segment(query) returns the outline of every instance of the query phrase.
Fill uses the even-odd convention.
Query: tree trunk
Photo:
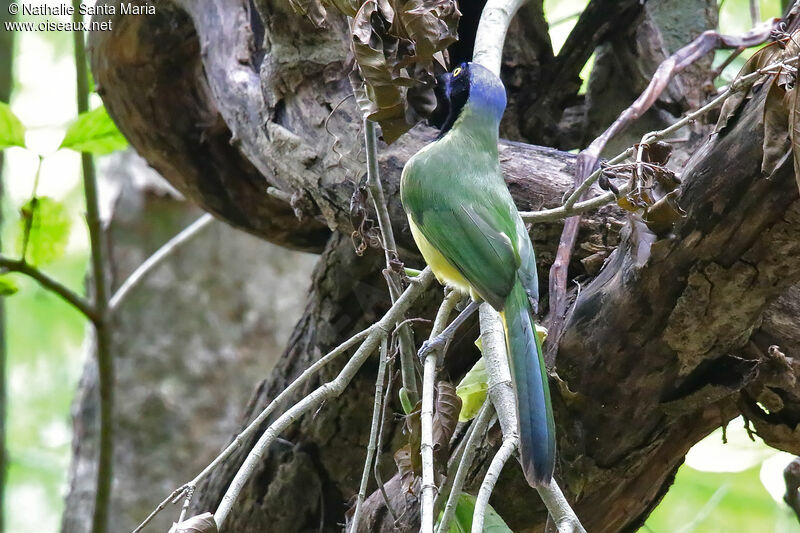
[[[634,531],[664,495],[690,446],[743,411],[770,445],[799,453],[800,392],[794,378],[800,371],[792,349],[800,344],[792,286],[800,280],[797,187],[790,157],[768,180],[761,175],[763,94],[752,99],[724,133],[706,140],[683,168],[679,202],[687,214],[667,236],[656,236],[637,220],[609,206],[585,218],[570,274],[578,283],[562,337],[548,341],[556,362],[550,372],[560,451],[556,475],[587,529],[593,532]],[[197,2],[163,1],[153,17],[111,17],[114,30],[91,35],[93,73],[111,115],[139,153],[185,195],[231,224],[284,246],[321,252],[304,313],[276,367],[259,387],[244,415],[250,419],[290,381],[328,349],[376,320],[388,306],[380,253],[354,254],[349,200],[362,175],[360,118],[350,95],[347,27],[343,18],[329,14],[327,29],[317,29],[279,0],[212,0]],[[271,449],[245,489],[223,530],[236,531],[340,531],[350,499],[357,490],[368,436],[376,364],[369,361],[343,395],[294,425]],[[541,10],[531,6],[512,26],[504,62],[512,109],[527,109],[538,101],[548,105],[506,119],[502,131],[516,138],[543,139],[559,147],[591,135],[600,120],[591,105],[598,92],[581,102],[573,80],[594,48],[648,15],[637,2],[625,3],[618,17],[608,17],[608,2],[593,0],[564,56],[554,57],[542,25]],[[503,141],[500,160],[514,198],[522,210],[557,206],[572,184],[573,156],[554,149]],[[380,147],[382,177],[402,259],[411,266],[420,266],[398,198],[399,172],[406,159],[433,136],[421,125],[392,145]],[[504,469],[492,504],[515,531],[542,531],[546,517],[543,506],[512,463]],[[391,455],[401,444],[400,423],[391,423],[381,450],[381,468],[395,509],[407,509],[400,526],[415,527],[414,498],[401,493]],[[244,456],[244,450],[217,470],[194,498],[195,511],[213,511]],[[445,371],[455,382],[476,359],[476,324],[450,350]],[[562,224],[540,223],[532,230],[542,279],[546,280]],[[361,531],[395,530],[379,493],[367,499]],[[466,489],[474,492],[500,440],[496,429],[482,443]],[[412,316],[431,318],[440,291],[433,290]],[[662,108],[681,112],[702,97],[691,91],[687,100],[666,102]],[[582,106],[583,120],[569,120],[569,107]],[[651,32],[646,45],[628,51],[635,56],[657,41]],[[538,91],[520,89],[523,72]],[[703,68],[681,79],[696,85]],[[340,365],[323,370],[320,381],[332,377]],[[769,415],[755,402],[772,401]],[[685,3],[706,11],[707,1]],[[170,491],[151,496],[153,506]],[[662,32],[654,22],[645,31]],[[425,327],[415,325],[420,340]]]

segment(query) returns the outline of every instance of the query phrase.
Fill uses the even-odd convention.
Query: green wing
[[[534,250],[523,221],[520,216],[516,213],[516,232],[518,240],[518,244],[517,248],[520,258],[520,265],[518,274],[535,314],[538,309],[539,292],[538,285],[538,276],[536,266],[536,260]]]
[[[482,204],[464,203],[454,205],[447,200],[429,208],[410,209],[414,221],[428,240],[464,277],[481,297],[497,309],[501,309],[516,280],[516,272],[520,265],[520,258],[515,248],[516,234],[514,226],[509,219],[509,213],[489,208]]]

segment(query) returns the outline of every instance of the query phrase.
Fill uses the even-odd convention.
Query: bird
[[[517,404],[521,464],[526,481],[532,488],[548,484],[553,476],[555,460],[555,431],[547,375],[540,342],[535,332],[534,314],[539,298],[535,254],[529,235],[502,176],[498,153],[499,125],[506,106],[505,88],[498,76],[479,63],[465,62],[437,78],[440,112],[444,120],[438,137],[414,154],[406,163],[401,174],[400,195],[414,241],[440,283],[470,295],[475,302],[487,302],[502,316]]]

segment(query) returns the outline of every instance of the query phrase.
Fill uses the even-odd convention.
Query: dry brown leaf
[[[650,230],[659,235],[663,234],[669,231],[677,221],[685,215],[685,211],[677,204],[677,199],[678,191],[675,190],[662,197],[645,210],[642,218]]]
[[[743,104],[749,99],[753,92],[763,81],[763,79],[754,79],[749,82],[750,87],[741,87],[729,97],[726,99],[721,108],[718,121],[713,131],[715,134],[720,132],[727,126],[728,122],[733,116],[737,114]],[[770,43],[759,50],[747,61],[732,84],[738,83],[741,78],[758,70],[776,61],[782,52],[781,48],[775,43]]]
[[[437,394],[433,424],[433,434],[434,454],[436,459],[436,463],[440,466],[446,466],[448,455],[449,457],[449,443],[457,424],[462,403],[461,398],[457,395],[455,387],[450,383],[446,381],[440,381],[437,385]]]
[[[322,0],[325,6],[334,8],[349,17],[354,17],[360,7],[362,2],[359,0]]]
[[[402,29],[404,35],[415,44],[417,60],[425,60],[432,59],[434,55],[456,41],[458,24],[461,14],[454,0],[409,0],[395,3],[398,26]]]
[[[413,492],[413,487],[419,476],[419,472],[415,470],[412,460],[413,455],[408,444],[406,444],[394,453],[394,460],[400,475],[401,485],[403,493],[410,494]]]
[[[444,62],[444,50],[457,39],[457,28],[460,15],[455,0],[368,0],[359,6],[358,0],[325,0],[346,14],[353,13],[352,48],[364,87],[363,97],[359,102],[362,111],[369,119],[380,123],[383,140],[390,144],[422,119],[429,115],[433,107],[434,61]]]

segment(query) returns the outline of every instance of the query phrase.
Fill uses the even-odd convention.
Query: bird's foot
[[[425,359],[435,351],[442,353],[444,353],[452,337],[451,335],[446,335],[442,333],[431,339],[424,341],[417,354],[420,361],[424,366]]]
[[[435,351],[438,351],[444,355],[459,326],[471,316],[478,308],[479,304],[473,301],[469,303],[449,325],[439,334],[431,339],[424,341],[418,353],[418,356],[423,365],[425,358]]]

